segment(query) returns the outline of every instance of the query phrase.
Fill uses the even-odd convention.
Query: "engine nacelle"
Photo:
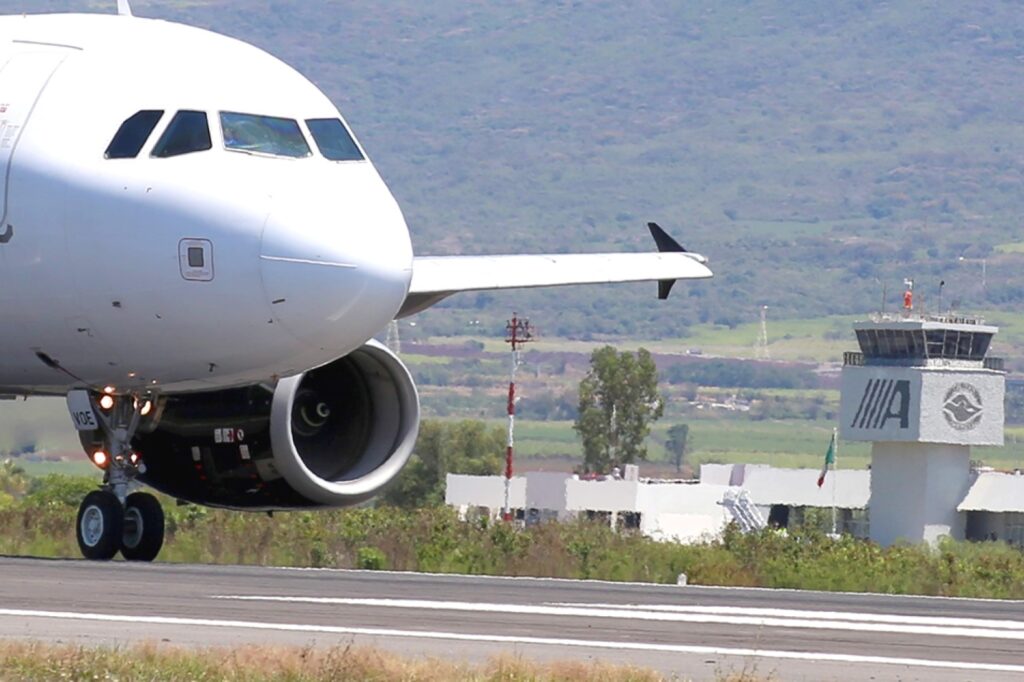
[[[236,389],[165,397],[132,441],[146,468],[138,479],[171,496],[205,505],[246,509],[277,509],[350,506],[369,499],[400,472],[413,450],[419,423],[419,403],[414,383],[405,365],[381,344],[371,341],[356,351],[325,366],[270,384]]]

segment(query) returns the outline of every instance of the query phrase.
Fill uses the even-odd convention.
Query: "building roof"
[[[751,500],[759,506],[780,505],[803,507],[836,507],[846,509],[867,509],[870,493],[870,471],[845,469],[830,471],[823,486],[819,488],[816,483],[821,471],[812,469],[786,469],[746,465],[740,485],[749,491]]]
[[[981,318],[958,315],[925,315],[917,313],[887,313],[873,316],[871,320],[857,321],[853,324],[854,330],[879,329],[923,330],[942,329],[996,334],[999,330],[998,326],[985,324]]]
[[[1019,512],[1024,512],[1024,475],[995,472],[983,472],[978,475],[964,499],[957,507],[957,511]]]

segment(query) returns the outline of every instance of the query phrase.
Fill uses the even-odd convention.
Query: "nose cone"
[[[273,320],[301,341],[340,355],[351,351],[383,328],[394,316],[406,297],[412,270],[412,250],[406,225],[396,203],[379,179],[380,189],[360,192],[343,191],[304,192],[290,196],[275,196],[271,213],[264,230],[261,248],[261,266],[264,287]]]

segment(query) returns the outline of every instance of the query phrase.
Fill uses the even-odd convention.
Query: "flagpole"
[[[838,447],[837,430],[834,426],[833,431],[833,442],[834,446],[832,467],[833,471],[832,484],[832,535],[836,537],[837,531],[836,489],[837,474],[836,471],[838,460]]]

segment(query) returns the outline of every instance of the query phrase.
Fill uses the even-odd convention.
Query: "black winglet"
[[[686,252],[688,251],[660,227],[657,223],[649,222],[648,227],[656,243],[659,252]]]
[[[685,248],[663,230],[657,223],[649,222],[648,227],[656,243],[659,252],[686,252]],[[663,300],[667,299],[676,280],[660,280],[658,283],[658,296],[659,300]]]

